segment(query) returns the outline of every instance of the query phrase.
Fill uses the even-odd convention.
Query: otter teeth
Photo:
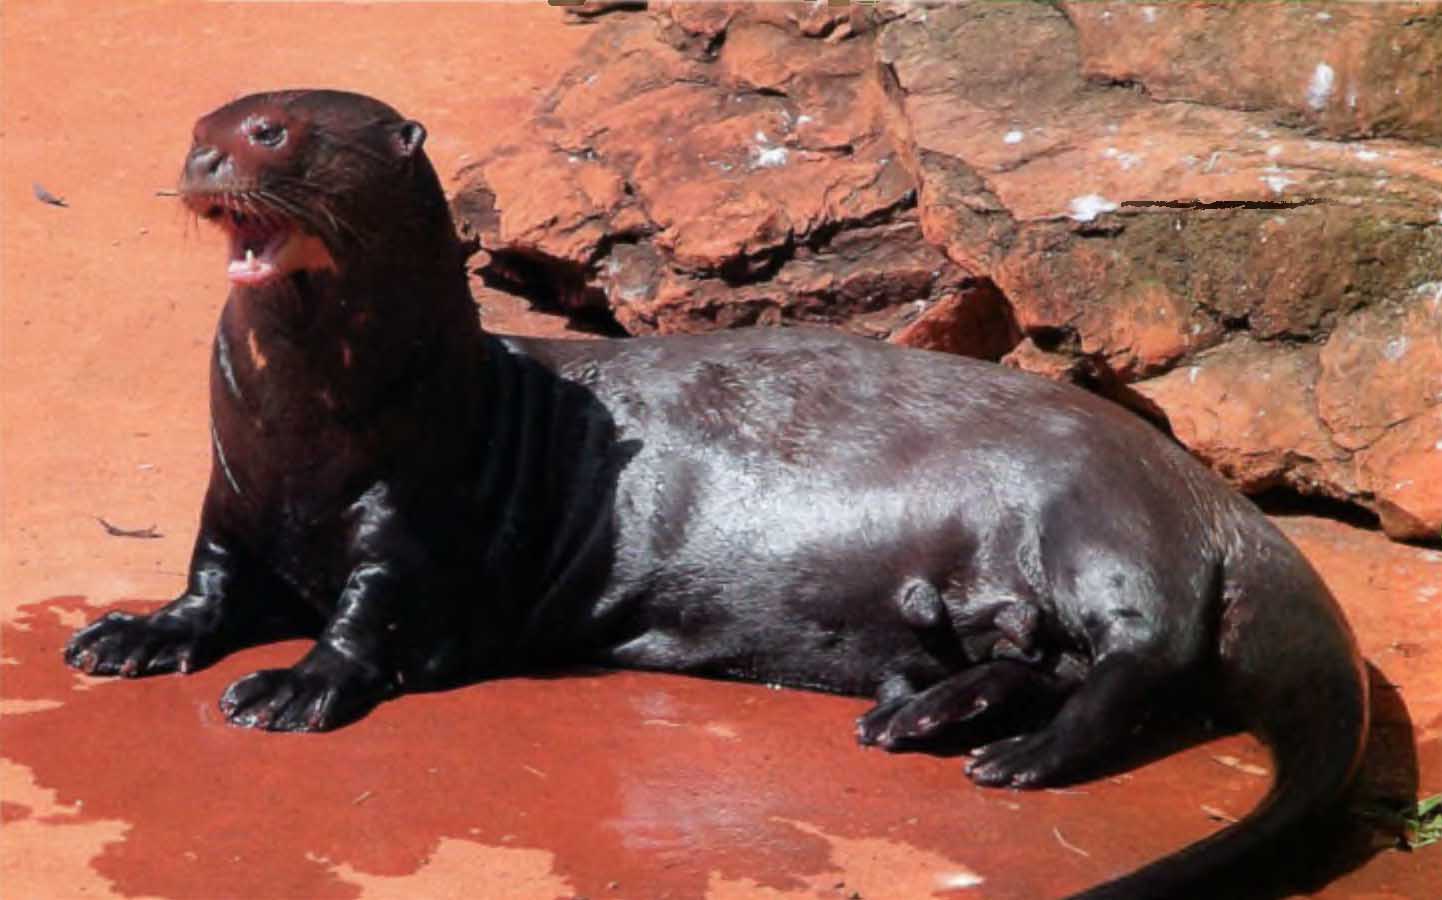
[[[254,287],[269,281],[281,273],[277,268],[274,257],[275,248],[268,246],[258,254],[254,247],[245,247],[243,256],[238,254],[232,258],[227,271],[228,278],[232,283]]]

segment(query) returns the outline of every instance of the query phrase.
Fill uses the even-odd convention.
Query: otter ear
[[[416,154],[423,146],[426,136],[426,131],[423,125],[413,120],[407,120],[391,126],[391,138],[394,149],[398,157],[407,158]]]

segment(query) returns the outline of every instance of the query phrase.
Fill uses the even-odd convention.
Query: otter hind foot
[[[998,660],[971,667],[912,695],[885,699],[858,720],[858,740],[864,745],[874,745],[893,751],[939,745],[972,748],[1002,735],[1016,734],[1018,726],[1052,714],[1064,697],[1064,690],[1052,676],[1011,660]]]

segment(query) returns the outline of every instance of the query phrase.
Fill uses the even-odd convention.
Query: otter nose
[[[193,146],[187,158],[185,166],[185,175],[188,180],[204,180],[214,177],[219,171],[226,158],[225,154],[216,147],[202,144]]]

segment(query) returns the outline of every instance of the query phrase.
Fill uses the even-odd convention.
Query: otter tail
[[[1224,701],[1240,713],[1245,726],[1271,750],[1275,772],[1273,785],[1258,807],[1240,821],[1207,838],[1118,879],[1076,895],[1075,900],[1143,900],[1149,898],[1217,897],[1216,882],[1266,864],[1268,852],[1282,835],[1337,802],[1360,763],[1368,728],[1368,689],[1365,669],[1350,630],[1330,593],[1300,553],[1279,535],[1245,551],[1245,583],[1229,585],[1218,636]],[[1290,586],[1291,596],[1281,597],[1270,592]]]

